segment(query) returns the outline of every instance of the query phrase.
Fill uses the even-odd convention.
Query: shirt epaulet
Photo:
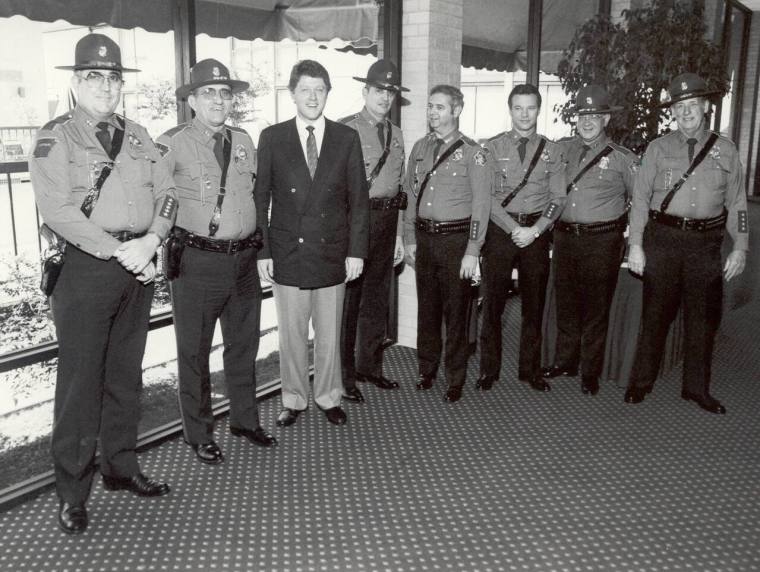
[[[163,135],[167,137],[172,138],[176,135],[183,131],[191,125],[191,123],[184,123],[176,126],[166,131]]]
[[[465,135],[461,135],[461,139],[466,143],[469,145],[474,146],[480,146],[476,141]]]
[[[41,129],[51,131],[56,129],[60,125],[62,125],[72,120],[73,116],[69,113],[66,113],[51,120],[45,124]]]
[[[338,120],[339,123],[346,124],[350,123],[350,122],[358,119],[360,115],[356,114],[353,114],[342,118]]]
[[[506,134],[503,132],[501,133],[499,133],[489,138],[488,139],[489,142],[494,141],[500,138]]]

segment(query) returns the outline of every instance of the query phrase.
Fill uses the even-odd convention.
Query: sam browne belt
[[[470,218],[461,219],[446,221],[438,221],[417,217],[415,224],[416,229],[429,234],[448,234],[453,233],[468,232],[470,227]]]
[[[649,219],[659,223],[686,231],[692,231],[703,232],[716,229],[723,228],[727,219],[727,214],[725,211],[720,215],[705,219],[693,219],[680,217],[666,214],[660,211],[649,210]]]

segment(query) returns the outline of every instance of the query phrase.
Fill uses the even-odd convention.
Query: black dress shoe
[[[637,387],[629,387],[626,391],[624,397],[624,402],[632,404],[637,404],[643,401],[648,393],[651,392],[647,388]]]
[[[549,367],[542,368],[541,375],[546,378],[553,378],[562,376],[567,377],[574,377],[578,375],[578,368],[565,368],[553,365]]]
[[[450,387],[446,392],[444,396],[444,401],[451,402],[451,403],[456,402],[461,399],[462,395],[462,387]]]
[[[154,497],[166,495],[170,492],[170,488],[168,484],[150,479],[139,473],[131,477],[122,478],[103,475],[103,482],[106,490],[112,491],[121,490],[126,490],[136,495],[144,497]]]
[[[339,407],[337,406],[324,410],[325,415],[330,422],[337,425],[344,425],[347,421],[347,417],[344,411]]]
[[[550,392],[551,388],[550,384],[540,376],[530,376],[526,381],[530,386],[534,390],[542,392]]]
[[[246,438],[251,442],[261,447],[268,447],[277,446],[277,439],[260,426],[253,430],[249,429],[239,428],[231,425],[229,429],[232,435],[238,437],[242,436]]]
[[[681,397],[685,400],[694,402],[701,408],[711,413],[718,414],[725,414],[727,409],[716,399],[709,395],[703,397],[692,394],[682,390]]]
[[[582,381],[581,385],[582,393],[585,394],[596,395],[599,390],[599,386],[598,377],[594,376],[582,376]]]
[[[221,464],[224,460],[222,451],[214,441],[210,441],[210,442],[198,444],[190,444],[197,457],[200,461],[206,464],[213,465]]]
[[[351,387],[349,388],[344,388],[342,398],[348,401],[359,403],[366,401],[360,391],[357,387]]]
[[[498,381],[498,375],[490,375],[484,374],[479,377],[477,381],[477,387],[482,391],[487,391],[491,389],[496,381]]]
[[[371,383],[382,389],[395,389],[399,387],[398,382],[388,379],[382,376],[375,376],[361,373],[357,371],[356,378],[358,381]]]
[[[58,526],[64,533],[72,535],[82,534],[86,529],[88,525],[88,517],[84,504],[71,504],[67,502],[60,501],[58,517]]]
[[[431,376],[420,375],[416,387],[417,390],[427,390],[432,388],[434,383],[435,377]]]
[[[291,425],[295,422],[298,416],[302,411],[288,408],[283,408],[278,417],[276,423],[277,426],[283,427]]]

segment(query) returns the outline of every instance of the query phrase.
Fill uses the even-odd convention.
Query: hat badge
[[[592,97],[588,97],[586,98],[586,102],[589,106],[590,105],[593,103]]]
[[[687,82],[683,81],[682,83],[681,81],[681,89],[685,91],[689,89],[688,88]]]
[[[98,51],[98,55],[101,57],[105,57],[107,54],[107,47],[105,46],[100,46],[99,50]]]
[[[387,72],[386,77],[389,81],[392,77],[393,74],[390,70],[389,72]]]
[[[212,68],[212,73],[214,77],[218,77],[220,75],[220,71],[218,67],[216,67],[216,66]]]

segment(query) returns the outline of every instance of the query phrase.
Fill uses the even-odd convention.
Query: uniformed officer
[[[734,144],[728,139],[708,130],[704,120],[710,106],[708,97],[719,92],[709,89],[702,77],[692,73],[685,73],[673,78],[669,90],[669,100],[662,104],[669,107],[679,129],[650,142],[635,182],[631,214],[629,268],[644,278],[642,315],[634,367],[624,400],[629,403],[640,403],[651,390],[656,379],[669,327],[680,305],[684,308],[684,361],[681,397],[712,413],[723,414],[727,409],[710,392],[713,343],[721,318],[723,278],[727,281],[743,273],[748,246],[748,219],[743,170]],[[724,264],[721,260],[721,247],[725,230],[731,237],[734,247]]]
[[[121,101],[122,73],[139,71],[122,67],[119,46],[103,34],[89,34],[76,43],[75,64],[59,68],[75,71],[70,83],[78,101],[74,110],[51,121],[40,130],[29,162],[36,203],[46,224],[67,242],[66,259],[50,299],[59,347],[52,446],[57,492],[60,499],[58,525],[67,534],[82,534],[89,524],[85,506],[94,473],[95,445],[100,444],[100,469],[106,490],[124,489],[141,496],[158,496],[170,493],[169,485],[143,477],[135,454],[143,355],[146,341],[155,270],[153,257],[172,225],[176,210],[174,183],[146,129],[113,112]]]
[[[582,375],[581,389],[584,394],[596,395],[603,364],[609,312],[624,251],[623,233],[627,224],[627,207],[633,187],[634,174],[638,167],[638,158],[629,150],[612,142],[604,133],[611,114],[623,108],[610,105],[608,92],[599,85],[588,85],[579,90],[576,97],[577,124],[575,137],[559,143],[566,164],[567,200],[559,220],[554,225],[553,263],[557,313],[557,333],[555,365],[543,369],[543,377],[576,376],[580,362]]]
[[[276,444],[276,440],[260,426],[256,396],[255,362],[258,349],[262,293],[256,265],[257,242],[254,238],[256,219],[253,190],[256,166],[255,148],[249,135],[242,129],[225,124],[233,107],[233,94],[248,89],[249,83],[231,78],[228,68],[215,59],[204,59],[190,69],[190,82],[176,89],[177,98],[187,100],[196,115],[193,120],[170,130],[157,139],[164,163],[175,178],[180,205],[173,238],[184,246],[178,266],[179,275],[170,283],[178,351],[179,399],[185,439],[201,462],[211,464],[223,463],[223,453],[213,438],[213,417],[210,386],[209,355],[217,319],[221,324],[224,346],[224,372],[230,400],[229,431],[236,436],[244,436],[256,445],[268,447]]]
[[[343,397],[349,401],[362,402],[364,398],[355,381],[369,382],[383,389],[398,388],[398,382],[384,377],[382,368],[386,319],[388,312],[392,267],[403,260],[402,221],[407,195],[400,190],[404,169],[404,145],[401,130],[388,119],[396,94],[409,90],[401,86],[397,67],[391,62],[381,58],[369,68],[366,78],[354,77],[365,84],[362,93],[366,105],[361,111],[341,120],[359,133],[367,178],[370,188],[370,228],[369,251],[361,276],[347,284],[343,310],[341,344],[344,392]]]
[[[490,216],[487,239],[483,249],[483,276],[485,291],[482,313],[480,376],[477,387],[488,391],[498,379],[501,366],[502,347],[501,320],[511,279],[512,262],[517,259],[521,297],[522,319],[519,354],[518,377],[537,391],[550,391],[550,386],[541,376],[540,358],[542,338],[541,331],[549,266],[550,227],[560,214],[565,202],[565,183],[562,160],[558,146],[535,132],[541,104],[541,96],[537,88],[529,83],[515,86],[507,99],[512,120],[512,129],[494,137],[485,144],[490,154],[493,176]]]
[[[432,132],[416,142],[409,157],[405,185],[410,197],[405,216],[405,231],[406,255],[415,268],[418,299],[417,345],[419,372],[418,390],[430,389],[436,377],[442,349],[442,319],[446,329],[445,356],[445,371],[448,387],[444,397],[446,401],[455,402],[461,398],[465,378],[468,353],[467,326],[471,304],[472,282],[480,279],[478,258],[485,236],[490,203],[488,198],[490,177],[487,152],[458,130],[458,122],[464,103],[461,91],[450,85],[439,85],[432,88],[428,102],[427,117]]]

